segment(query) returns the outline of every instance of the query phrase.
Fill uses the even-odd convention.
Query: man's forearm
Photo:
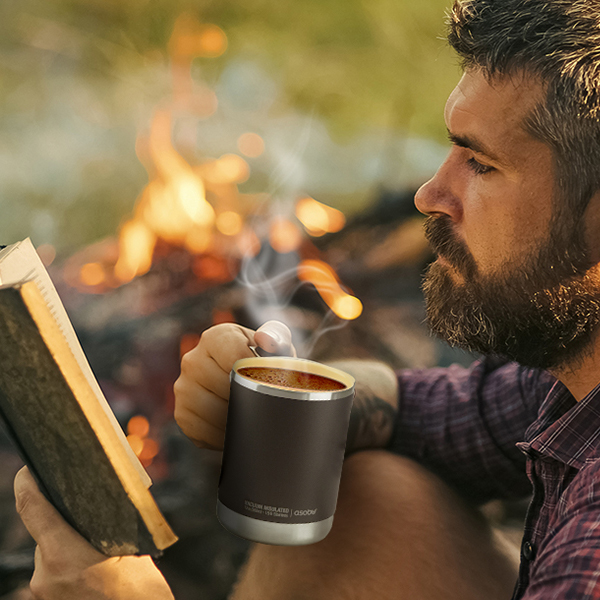
[[[381,362],[360,360],[345,360],[327,363],[332,366],[340,369],[350,374],[356,379],[355,396],[350,417],[346,449],[346,455],[361,449],[386,447],[389,443],[391,438],[398,408],[398,385],[396,376],[390,367]]]

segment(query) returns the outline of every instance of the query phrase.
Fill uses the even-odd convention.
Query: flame
[[[198,56],[213,57],[221,56],[227,49],[227,36],[221,28],[212,24],[202,25],[197,18],[187,12],[178,17],[174,24],[173,31],[168,47],[171,58],[175,61],[184,61]]]
[[[206,25],[200,33],[199,46],[199,50],[203,56],[212,57],[217,57],[222,55],[227,49],[227,37],[222,29],[215,25]]]
[[[202,118],[212,115],[217,107],[217,98],[213,91],[205,87],[199,88],[194,84],[191,73],[192,60],[196,57],[216,57],[222,55],[227,48],[227,37],[221,28],[212,24],[201,24],[196,17],[185,12],[176,19],[168,46],[173,80],[173,98],[176,105],[190,109],[198,116]]]
[[[212,90],[194,83],[191,76],[191,61],[197,56],[212,57],[221,55],[227,49],[227,36],[217,25],[201,24],[193,15],[183,14],[176,20],[168,46],[173,78],[173,101],[154,111],[149,134],[137,136],[135,153],[148,172],[149,182],[139,195],[132,218],[123,225],[119,232],[119,251],[113,273],[107,273],[107,285],[120,285],[149,270],[157,240],[163,240],[174,246],[184,247],[194,255],[214,254],[210,259],[194,263],[194,273],[199,277],[214,281],[231,279],[231,270],[221,257],[254,255],[260,250],[260,243],[256,235],[245,226],[244,218],[248,210],[240,211],[242,195],[237,186],[249,178],[250,168],[246,160],[237,154],[229,153],[193,166],[176,150],[172,141],[173,115],[176,111],[203,117],[216,110],[216,97]],[[250,155],[258,155],[263,146],[262,137],[249,133],[241,136],[240,147]],[[86,282],[99,280],[99,275],[86,266]],[[198,108],[202,101],[211,109],[202,113]]]
[[[188,163],[174,148],[171,141],[171,114],[167,111],[157,111],[154,116],[147,146],[147,154],[138,144],[138,155],[151,160],[152,168],[147,166],[150,175],[156,174],[140,195],[133,218],[121,228],[119,244],[119,258],[115,267],[115,275],[122,282],[126,282],[148,271],[151,265],[152,255],[157,238],[176,244],[185,245],[193,252],[202,252],[208,247],[209,233],[215,219],[214,208],[206,201],[204,183]]]
[[[213,240],[212,230],[209,228],[195,227],[188,232],[185,239],[185,246],[188,251],[193,254],[201,254],[209,250]]]
[[[219,282],[230,281],[233,276],[231,258],[255,256],[261,249],[261,241],[244,219],[258,203],[258,195],[241,194],[237,187],[250,177],[250,165],[239,154],[227,153],[215,159],[208,158],[193,167],[175,147],[172,140],[173,114],[185,113],[201,117],[215,110],[217,102],[213,91],[194,83],[191,74],[192,59],[199,56],[212,57],[221,55],[227,49],[227,36],[218,26],[200,23],[194,16],[185,13],[176,20],[168,46],[173,78],[173,100],[155,111],[148,135],[139,135],[136,144],[137,156],[148,172],[149,181],[138,198],[132,218],[121,227],[119,234],[119,251],[113,274],[107,264],[83,265],[78,278],[91,286],[104,282],[107,287],[127,282],[149,271],[157,241],[163,240],[172,245],[186,248],[195,257],[192,263],[193,274],[205,281]],[[362,313],[362,305],[359,300],[343,291],[333,270],[321,261],[305,261],[299,270],[299,275],[314,284],[335,314],[344,319],[353,319]],[[306,196],[297,202],[296,215],[310,235],[317,236],[341,230],[346,223],[342,212]],[[287,218],[279,217],[270,222],[269,241],[274,250],[280,253],[288,253],[300,249],[304,234],[298,223]],[[238,149],[245,157],[258,157],[264,152],[264,141],[258,133],[244,132],[237,140]],[[198,108],[203,101],[208,110]]]
[[[342,319],[347,320],[352,320],[357,318],[362,313],[363,307],[361,301],[357,298],[348,294],[341,289],[337,275],[333,269],[325,262],[318,260],[303,260],[298,266],[298,278],[302,281],[306,281],[312,283],[326,303],[335,314]]]
[[[305,197],[298,201],[296,207],[296,216],[305,227],[308,233],[314,237],[318,237],[328,233],[340,231],[345,226],[345,217],[342,212],[319,202],[313,198]]]
[[[269,233],[269,240],[273,249],[280,253],[287,253],[298,249],[302,241],[302,236],[300,231],[296,224],[282,217],[278,217],[272,221]]]
[[[129,281],[135,277],[148,271],[151,265],[152,255],[156,241],[156,236],[142,221],[128,221],[121,229],[119,241],[119,257],[114,268],[114,274],[121,282],[125,282]]]
[[[150,181],[140,195],[132,219],[121,228],[119,239],[119,257],[114,269],[116,278],[123,284],[150,269],[154,247],[158,238],[173,244],[185,246],[190,252],[197,254],[204,252],[210,247],[215,216],[214,208],[206,199],[206,192],[203,180],[174,147],[171,140],[172,124],[171,110],[163,109],[155,111],[148,137],[139,136],[136,142],[136,153],[148,172]],[[227,36],[217,25],[201,24],[194,16],[185,13],[176,20],[168,46],[173,76],[173,107],[187,108],[199,116],[207,116],[216,110],[217,100],[212,89],[195,87],[191,75],[191,62],[197,56],[218,57],[227,49]],[[226,155],[217,161],[218,170],[230,181],[241,182],[248,178],[249,168],[243,159],[234,155]],[[233,230],[230,222],[228,230]]]
[[[206,200],[203,182],[195,173],[193,169],[175,149],[171,141],[171,114],[167,111],[157,111],[154,117],[149,140],[149,153],[156,168],[159,180],[162,184],[162,188],[154,185],[154,207],[160,202],[163,207],[167,206],[176,213],[171,219],[189,227],[192,223],[208,226],[214,222],[214,209]]]
[[[215,184],[233,184],[242,183],[247,180],[250,174],[250,168],[247,162],[241,157],[235,154],[225,154],[218,159],[209,161],[203,164],[200,170],[205,180],[210,183]]]

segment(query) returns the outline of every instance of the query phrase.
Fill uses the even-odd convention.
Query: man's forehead
[[[532,110],[544,100],[544,87],[539,80],[525,74],[487,79],[480,70],[468,70],[463,76],[449,97],[445,109],[444,115],[448,129],[452,136],[480,139],[500,157],[504,154],[506,158],[514,157],[515,145],[537,142],[524,128],[525,120]]]

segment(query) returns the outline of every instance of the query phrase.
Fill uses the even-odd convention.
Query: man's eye
[[[481,175],[488,173],[494,170],[494,167],[489,166],[481,164],[473,158],[470,158],[467,162],[470,169],[476,174]]]

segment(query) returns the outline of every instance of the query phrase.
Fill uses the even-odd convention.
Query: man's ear
[[[600,264],[600,190],[597,190],[589,202],[584,215],[584,220],[585,226],[584,233],[586,245],[590,252],[594,264]]]

